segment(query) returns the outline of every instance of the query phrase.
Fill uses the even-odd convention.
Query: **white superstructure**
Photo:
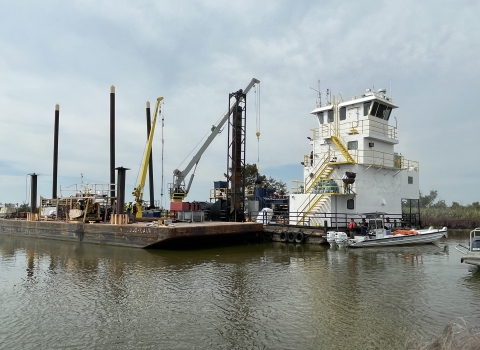
[[[402,200],[419,200],[419,162],[408,160],[394,149],[398,143],[396,121],[394,126],[389,123],[392,119],[392,110],[397,108],[384,89],[374,92],[368,89],[364,94],[344,100],[340,95],[329,97],[328,92],[326,104],[317,103],[317,108],[311,112],[318,121],[318,127],[312,130],[312,136],[308,137],[312,152],[304,156],[303,162],[304,170],[303,188],[289,197],[290,225],[321,225],[327,220],[329,226],[336,226],[340,220],[344,223],[345,217],[360,217],[360,213],[380,211],[395,214],[402,214]]]

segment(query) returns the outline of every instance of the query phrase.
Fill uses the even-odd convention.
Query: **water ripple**
[[[215,348],[242,349],[402,349],[407,341],[442,331],[445,325],[457,316],[480,316],[480,274],[471,272],[461,264],[454,250],[430,246],[351,250],[335,250],[320,246],[296,246],[277,243],[218,248],[198,251],[150,251],[61,242],[20,239],[0,235],[0,321],[3,331],[0,335],[0,349],[51,349],[60,348],[125,349],[211,349]],[[455,244],[455,239],[447,242],[447,246]]]

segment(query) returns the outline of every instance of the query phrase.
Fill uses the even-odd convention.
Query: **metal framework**
[[[233,110],[229,119],[228,138],[228,156],[227,163],[230,173],[227,179],[227,188],[229,188],[227,199],[227,211],[228,221],[232,221],[239,222],[244,221],[245,217],[244,209],[245,205],[245,163],[246,133],[246,93],[240,90],[229,94],[229,110]],[[228,186],[229,182],[232,186]]]

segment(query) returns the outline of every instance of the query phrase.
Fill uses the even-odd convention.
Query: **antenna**
[[[319,94],[318,95],[316,103],[317,107],[321,107],[321,99],[320,84],[320,80],[318,80],[318,90],[314,89],[315,88],[310,87],[310,89],[315,91]]]

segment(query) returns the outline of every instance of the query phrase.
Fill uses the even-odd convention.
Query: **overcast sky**
[[[321,89],[348,97],[370,88],[385,88],[398,107],[393,114],[398,124],[399,145],[395,149],[406,158],[420,163],[420,190],[425,194],[434,189],[449,206],[454,201],[465,205],[480,200],[480,163],[478,159],[479,109],[475,107],[480,93],[480,2],[475,0],[379,1],[192,1],[49,1],[0,1],[0,202],[29,203],[29,173],[38,173],[39,196],[52,197],[54,104],[60,104],[60,122],[58,184],[63,188],[81,181],[92,183],[109,183],[109,96],[111,84],[116,87],[116,166],[127,166],[127,200],[136,184],[146,139],[145,102],[150,101],[153,107],[157,97],[164,96],[164,201],[168,198],[167,186],[176,167],[182,171],[192,156],[191,152],[228,108],[228,94],[246,86],[253,77],[261,80],[260,90],[251,91],[247,99],[247,163],[256,163],[259,157],[261,173],[292,185],[291,180],[301,180],[303,155],[310,151],[307,138],[317,122],[310,113],[315,107],[317,82],[321,79]],[[227,135],[226,130],[209,147],[200,161],[188,200],[207,200],[214,181],[223,180],[227,167]],[[160,199],[162,170],[162,124],[158,122],[153,147],[156,199]],[[260,95],[260,113],[256,113],[255,100]],[[143,198],[148,200],[148,184]],[[261,131],[259,142],[254,134]]]

